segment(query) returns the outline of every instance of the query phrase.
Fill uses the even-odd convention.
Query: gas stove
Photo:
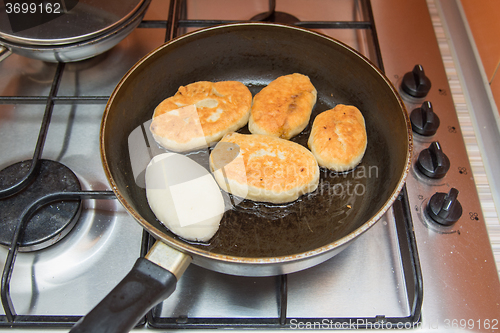
[[[37,158],[41,159],[40,173],[44,179],[55,178],[74,183],[70,193],[42,206],[33,218],[44,222],[42,230],[29,230],[34,240],[17,251],[8,250],[8,237],[1,237],[0,264],[4,268],[0,330],[64,332],[97,304],[129,271],[139,256],[143,256],[153,240],[115,199],[102,169],[99,152],[99,136],[101,117],[109,96],[120,79],[140,58],[169,39],[200,28],[217,24],[255,19],[280,20],[329,35],[351,46],[378,66],[400,91],[415,128],[413,162],[405,187],[394,204],[378,223],[345,250],[326,262],[301,272],[273,277],[240,277],[221,274],[195,266],[188,268],[171,297],[152,309],[134,331],[163,331],[179,329],[243,328],[276,329],[408,329],[430,331],[450,330],[491,331],[500,329],[500,281],[464,138],[463,126],[460,122],[434,28],[438,21],[434,1],[331,1],[245,1],[203,0],[167,1],[153,0],[141,25],[114,48],[91,59],[73,63],[48,63],[13,55],[1,62],[0,105],[0,177],[22,178],[31,164],[19,162]],[[12,216],[29,207],[2,199],[2,224]],[[32,196],[36,198],[51,191],[45,179]],[[430,83],[430,91],[422,97],[414,81]],[[63,221],[53,217],[65,215]]]

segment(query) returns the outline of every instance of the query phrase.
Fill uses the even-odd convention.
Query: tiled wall
[[[481,58],[498,109],[500,109],[500,18],[500,0],[460,0],[462,4]]]

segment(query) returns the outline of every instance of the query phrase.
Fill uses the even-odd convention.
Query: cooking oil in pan
[[[318,188],[314,191],[304,195],[292,202],[284,204],[275,204],[245,200],[232,199],[227,195],[227,200],[238,203],[225,212],[218,232],[208,245],[194,244],[212,252],[227,255],[247,257],[273,257],[303,252],[321,247],[337,240],[356,229],[360,220],[356,215],[360,212],[359,207],[363,205],[366,186],[369,179],[363,170],[364,166],[360,165],[357,169],[350,172],[340,174],[322,170]]]

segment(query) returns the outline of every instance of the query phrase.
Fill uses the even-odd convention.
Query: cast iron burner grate
[[[397,230],[405,281],[407,297],[411,312],[407,318],[389,318],[382,316],[366,319],[366,323],[381,322],[417,322],[420,318],[422,299],[422,278],[407,199],[406,189],[404,189],[393,206],[396,217]],[[151,311],[139,326],[147,325],[152,328],[187,328],[271,328],[275,329],[290,328],[290,319],[287,315],[288,293],[287,275],[276,277],[279,302],[279,318],[191,318],[184,316],[173,318],[161,317],[161,303]],[[1,287],[1,300],[6,315],[0,315],[0,327],[35,327],[39,328],[56,327],[71,327],[81,316],[69,315],[17,315],[10,297],[10,281],[19,247],[19,240],[28,243],[30,231],[26,229],[26,239],[20,237],[24,228],[16,226],[17,230],[12,237],[13,241],[2,241],[9,249],[2,276]],[[21,162],[21,168],[40,165],[43,170],[45,164],[54,164],[40,159],[41,153],[54,103],[77,105],[90,104],[105,104],[110,96],[58,96],[57,92],[64,70],[64,64],[59,62],[49,95],[45,96],[0,96],[0,103],[13,105],[25,103],[38,104],[47,103],[46,111],[41,127],[39,138],[32,162]],[[199,28],[233,22],[228,20],[190,20],[186,18],[187,0],[172,0],[169,4],[168,17],[163,20],[144,20],[137,29],[165,29],[165,42],[182,34],[189,28]],[[34,204],[25,207],[24,212],[19,218],[21,224],[29,225],[32,217],[43,207],[60,201],[77,202],[87,199],[115,199],[113,191],[74,191],[72,187],[60,189],[35,200]],[[368,20],[357,21],[300,21],[294,18],[292,23],[303,28],[316,29],[351,29],[357,31],[366,30],[370,31],[375,54],[375,63],[383,71],[381,56],[369,0],[362,0],[361,4]],[[28,187],[37,173],[31,167],[28,176],[23,175],[20,185],[5,191],[0,190],[0,200],[4,200]],[[253,18],[253,20],[280,21],[281,13],[269,12]],[[142,255],[146,253],[151,240],[149,235],[144,231]],[[9,167],[0,172],[0,176],[10,173]],[[347,318],[330,318],[338,322],[344,322]],[[273,1],[270,1],[270,8],[274,8]]]
[[[285,12],[276,11],[276,0],[269,0],[269,8],[268,12],[261,13],[251,18],[252,21],[261,21],[277,23],[294,24],[298,23],[300,20],[295,16]]]
[[[69,168],[58,162],[47,160],[41,160],[38,173],[33,181],[19,192],[0,201],[0,244],[6,246],[10,245],[18,224],[22,217],[25,208],[31,206],[48,194],[60,192],[71,192],[80,191],[81,187],[78,178]],[[30,251],[43,249],[55,243],[64,237],[72,228],[78,219],[81,205],[81,201],[60,201],[40,208],[27,223],[19,243],[19,251]],[[14,185],[28,173],[33,161],[29,160],[14,164],[0,171],[0,189],[4,189]]]

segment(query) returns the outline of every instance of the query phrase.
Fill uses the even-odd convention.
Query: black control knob
[[[446,226],[450,226],[454,224],[461,217],[462,213],[462,207],[460,203],[457,198],[459,191],[452,187],[448,193],[443,193],[439,192],[434,194],[430,199],[426,208],[428,214],[434,221],[438,223]]]
[[[415,109],[411,112],[410,117],[412,128],[414,132],[424,136],[431,136],[435,134],[440,124],[439,118],[433,111],[432,103],[427,101],[422,104],[420,108]]]
[[[422,150],[419,155],[416,164],[419,171],[426,176],[430,178],[436,179],[443,178],[446,174],[450,167],[450,162],[448,158],[444,153],[438,141],[434,141],[436,142],[432,142],[429,148]]]
[[[401,85],[404,92],[411,96],[418,98],[425,97],[428,93],[431,88],[431,82],[425,74],[423,67],[420,65],[416,65],[412,71],[405,74],[402,80]]]

